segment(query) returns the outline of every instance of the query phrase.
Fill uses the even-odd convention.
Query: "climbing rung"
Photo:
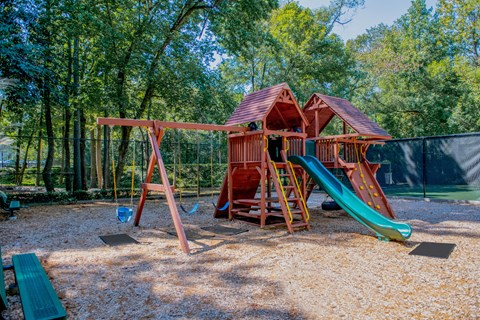
[[[294,214],[301,214],[304,212],[300,210],[292,210],[291,213]]]
[[[292,223],[292,227],[296,228],[303,227],[309,227],[309,224],[307,223],[302,222],[298,223]]]

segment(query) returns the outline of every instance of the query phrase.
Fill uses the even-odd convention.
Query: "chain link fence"
[[[480,133],[425,137],[387,141],[383,146],[375,145],[369,148],[367,158],[372,162],[378,162],[382,165],[377,174],[377,179],[387,195],[391,195],[478,201],[480,200]]]
[[[225,134],[207,133],[181,133],[169,130],[165,134],[160,147],[163,159],[171,182],[181,188],[198,190],[202,188],[220,188],[227,168],[227,149],[226,138]],[[47,137],[10,136],[3,138],[4,143],[0,144],[0,186],[7,188],[12,188],[43,191],[42,173],[47,155]],[[109,140],[81,139],[85,155],[84,159],[87,184],[88,188],[101,188],[98,184],[98,174],[104,178],[104,167],[108,167],[107,188],[112,188],[112,156],[115,163],[118,164],[118,150],[121,140]],[[145,137],[141,140],[130,140],[125,162],[125,167],[118,185],[120,189],[130,189],[131,175],[133,169],[135,189],[139,189],[141,182],[145,180],[151,148],[149,140]],[[55,189],[59,191],[65,190],[65,182],[68,175],[73,176],[73,154],[71,157],[69,169],[65,164],[64,139],[56,138],[55,143],[55,153],[52,171]],[[158,172],[156,168],[152,179],[152,183],[161,183]],[[73,150],[74,139],[70,139],[70,150]],[[97,168],[96,159],[100,159],[100,169]],[[101,158],[95,156],[98,151]]]
[[[374,145],[369,148],[367,158],[372,162],[382,163],[377,175],[377,179],[387,195],[406,196],[480,201],[480,133],[466,134],[402,139],[387,141],[384,146]],[[169,130],[162,141],[161,150],[170,181],[179,188],[196,193],[202,191],[218,190],[221,186],[227,167],[227,139],[225,133],[194,133]],[[9,136],[2,139],[4,143],[0,144],[0,187],[21,187],[42,190],[43,185],[42,174],[47,152],[46,138]],[[135,156],[134,181],[135,189],[139,190],[140,183],[145,179],[151,149],[149,141],[145,137],[140,140],[131,140],[125,161],[126,165],[119,183],[119,188],[129,190],[131,182],[132,161]],[[55,139],[56,150],[52,172],[57,190],[64,190],[65,178],[73,172],[65,168],[65,155],[62,147],[64,139]],[[100,150],[102,166],[107,166],[110,182],[112,171],[111,155],[117,162],[118,156],[118,147],[121,141],[112,139],[112,145],[105,151],[105,141],[100,139]],[[87,187],[95,186],[96,170],[92,170],[92,153],[97,140],[84,139]],[[160,183],[158,172],[154,171],[153,182]],[[69,146],[73,150],[73,138]],[[70,166],[73,167],[73,159]]]

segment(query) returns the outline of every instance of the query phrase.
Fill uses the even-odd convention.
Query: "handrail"
[[[310,218],[310,217],[306,203],[300,188],[300,186],[294,171],[292,163],[289,161],[286,162],[289,164],[291,171],[293,177],[303,205],[305,210],[306,216],[306,221],[308,222]]]
[[[283,185],[281,181],[281,176],[280,178],[279,172],[276,166],[276,164],[273,160],[269,160],[272,165],[275,171],[280,188],[284,199],[285,205],[287,208],[288,214],[289,212],[290,223],[293,222],[293,217],[290,206],[289,206],[287,198]]]

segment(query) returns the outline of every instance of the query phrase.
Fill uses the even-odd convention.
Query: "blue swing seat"
[[[133,214],[133,210],[132,208],[124,207],[118,207],[116,211],[117,217],[120,222],[125,223],[131,220]]]
[[[222,207],[218,208],[215,203],[215,202],[212,201],[212,204],[216,210],[223,211],[225,211],[229,206],[229,201],[226,202]]]
[[[196,203],[190,211],[189,209],[189,211],[184,208],[182,204],[181,203],[180,207],[184,213],[190,214],[194,214],[199,208],[199,203]]]

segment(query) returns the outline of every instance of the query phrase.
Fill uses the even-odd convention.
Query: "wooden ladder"
[[[277,195],[288,230],[290,233],[294,233],[294,228],[310,228],[309,221],[309,215],[307,206],[297,179],[294,173],[293,166],[286,158],[285,154],[282,151],[282,157],[284,162],[273,162],[268,154],[267,158],[268,166]],[[294,219],[299,216],[301,220]]]

